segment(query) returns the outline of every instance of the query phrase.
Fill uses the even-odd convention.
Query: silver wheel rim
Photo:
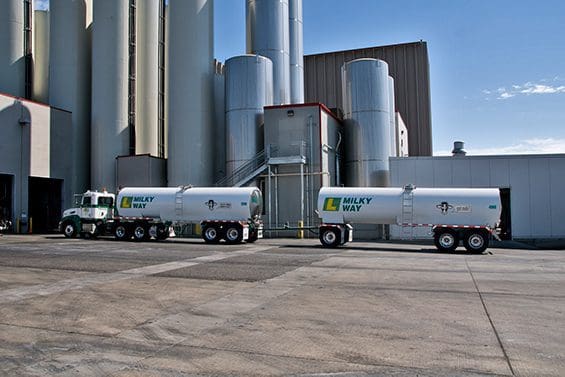
[[[216,239],[217,235],[216,229],[214,228],[208,228],[205,233],[205,235],[207,239],[212,240]]]
[[[324,234],[323,238],[326,243],[329,244],[333,244],[336,240],[336,236],[334,232],[332,231],[326,231]]]
[[[479,249],[484,245],[484,241],[483,237],[477,234],[474,234],[469,237],[468,242],[469,246],[474,249]]]
[[[233,228],[229,228],[227,232],[226,233],[226,238],[231,241],[233,241],[237,240],[239,236],[239,232],[237,229]]]
[[[145,229],[143,227],[139,226],[135,228],[134,233],[135,237],[139,239],[143,238],[145,235]]]
[[[445,233],[440,236],[440,241],[439,239],[440,245],[444,248],[452,248],[455,242],[455,238],[452,234],[446,233]]]
[[[74,226],[70,224],[67,224],[64,230],[65,235],[70,237],[71,236],[73,235],[74,231]]]
[[[123,226],[119,226],[116,230],[116,236],[120,238],[126,237],[125,236],[125,232],[126,234],[125,228]]]
[[[152,237],[157,238],[158,234],[158,227],[155,225],[154,225],[149,228],[149,236]]]

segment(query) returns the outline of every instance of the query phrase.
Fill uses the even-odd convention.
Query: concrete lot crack
[[[499,334],[496,328],[489,312],[485,301],[481,292],[479,288],[476,280],[467,260],[465,260],[465,263],[474,285],[477,293],[479,297],[484,310],[487,317],[501,349],[508,366],[513,376],[516,375],[513,367],[509,357]]]

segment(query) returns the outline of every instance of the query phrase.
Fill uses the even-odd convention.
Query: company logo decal
[[[211,199],[204,203],[208,208],[211,211],[215,210],[216,208],[227,209],[231,208],[232,204],[227,202],[223,202],[219,203]]]
[[[323,211],[337,211],[341,210],[347,212],[359,212],[364,205],[369,205],[373,198],[369,197],[345,197],[341,198],[333,197],[329,197],[324,200]]]
[[[466,204],[462,205],[452,205],[445,201],[435,206],[439,209],[443,215],[447,215],[449,213],[468,213],[472,212],[472,208],[471,205]]]
[[[125,196],[121,198],[120,204],[120,208],[137,208],[142,209],[146,208],[147,204],[152,202],[156,198],[153,196]]]

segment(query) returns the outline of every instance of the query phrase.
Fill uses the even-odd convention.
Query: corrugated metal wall
[[[331,108],[342,108],[341,74],[340,69],[344,62],[360,58],[375,58],[385,60],[389,65],[389,72],[395,81],[396,111],[400,112],[408,128],[409,146],[410,156],[432,156],[431,108],[429,67],[428,54],[426,41],[419,42],[328,53],[304,56],[305,70],[305,102],[320,102]]]

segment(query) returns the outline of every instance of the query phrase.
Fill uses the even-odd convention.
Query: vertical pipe
[[[42,103],[48,103],[49,97],[48,86],[49,88],[49,31],[50,27],[49,23],[50,19],[49,12],[40,10],[37,10],[34,15],[34,68],[33,91],[33,100]]]
[[[303,13],[302,0],[289,0],[289,48],[290,70],[290,103],[304,103],[304,88],[303,37]]]
[[[32,0],[24,0],[24,63],[25,67],[24,90],[24,95],[26,99],[32,99],[33,83],[33,15],[34,13]]]
[[[390,136],[391,140],[390,153],[391,156],[398,156],[396,136],[396,128],[395,105],[395,98],[394,79],[390,76],[388,76],[388,85],[389,103],[390,125]]]

